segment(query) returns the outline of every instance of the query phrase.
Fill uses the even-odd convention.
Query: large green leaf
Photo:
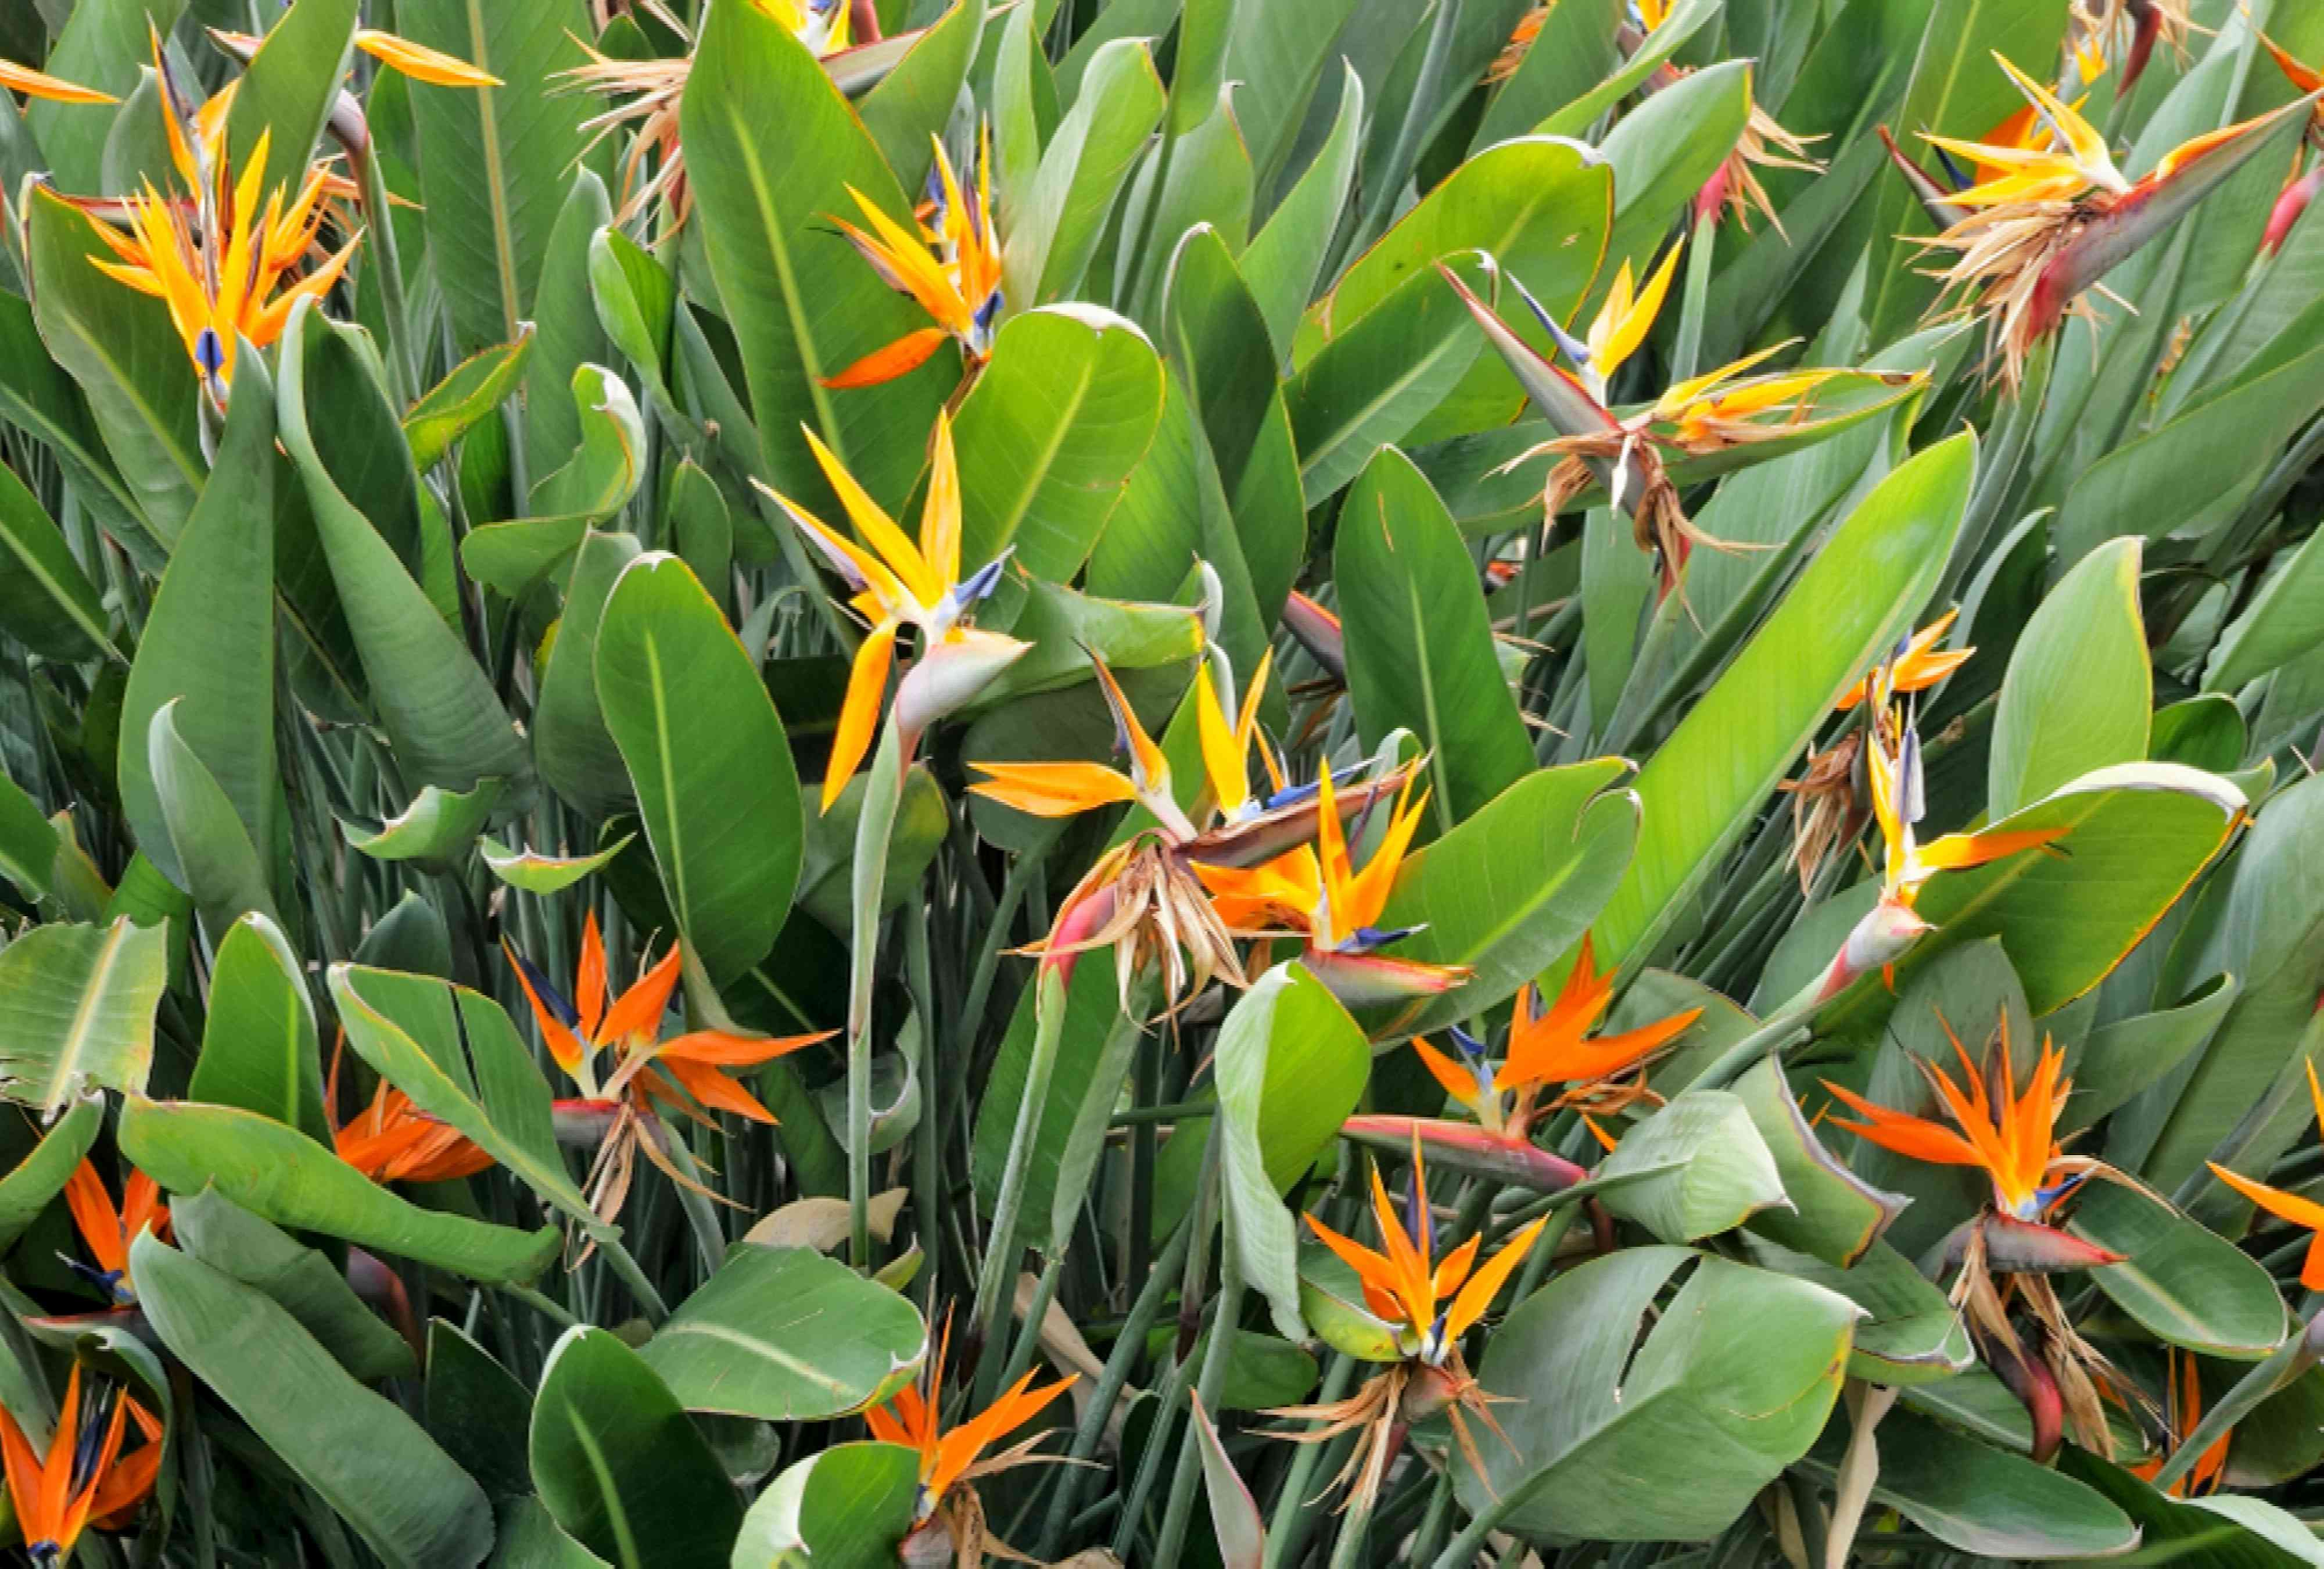
[[[2091,1272],[2090,1278],[2119,1308],[2161,1340],[2208,1354],[2256,1361],[2273,1351],[2284,1334],[2283,1306],[2267,1272],[2230,1242],[2170,1206],[2135,1189],[2102,1182],[2090,1185],[2075,1206],[2069,1229],[2089,1241],[2125,1256],[2124,1261]]]
[[[926,28],[899,60],[857,104],[864,125],[878,144],[884,160],[904,187],[917,190],[933,166],[932,137],[944,132],[978,50],[985,20],[984,6],[971,0],[954,0],[939,19]]]
[[[1352,66],[1343,63],[1339,101],[1330,134],[1300,178],[1251,241],[1240,266],[1267,327],[1270,343],[1279,359],[1289,346],[1298,320],[1317,281],[1355,175],[1364,110],[1364,83]],[[1239,16],[1259,8],[1238,7]],[[1241,119],[1248,130],[1248,109]]]
[[[2204,681],[2206,690],[2229,693],[2324,643],[2324,544],[2314,533],[2271,574],[2246,610],[2223,631],[2206,664]]]
[[[715,984],[752,968],[770,948],[790,904],[801,855],[803,820],[797,777],[779,717],[751,659],[682,559],[657,551],[638,558],[623,572],[607,598],[595,655],[596,684],[606,723],[627,766],[664,890],[681,931]]]
[[[103,1121],[104,1101],[101,1093],[94,1092],[75,1101],[70,1109],[45,1131],[33,1149],[0,1179],[0,1251],[11,1246],[61,1192],[95,1140]]]
[[[281,790],[274,759],[274,623],[273,566],[274,389],[258,355],[243,355],[216,464],[180,536],[148,614],[123,700],[121,726],[132,743],[120,750],[119,784],[124,809],[141,847],[168,878],[192,891],[166,822],[145,740],[160,710],[169,706],[178,735],[219,784],[253,846],[272,846],[275,802]]]
[[[311,378],[323,377],[337,390],[368,375],[350,329],[336,327],[304,300],[292,312],[281,353],[280,438],[303,477],[313,516],[375,701],[408,787],[431,783],[464,791],[486,776],[517,780],[530,773],[525,749],[484,673],[372,521],[355,506],[326,466],[309,425],[308,387]]]
[[[1649,760],[1637,782],[1646,824],[1629,874],[1595,928],[1601,960],[1643,959],[1686,900],[1699,891],[1735,837],[1752,821],[1823,722],[1836,698],[1905,626],[1933,589],[1964,514],[1975,464],[1974,438],[1964,432],[1914,457],[1883,481],[1832,534],[1758,632]]]
[[[360,10],[358,0],[324,0],[290,8],[269,28],[237,84],[226,126],[229,166],[241,171],[255,155],[262,134],[269,140],[261,191],[296,191],[304,180],[316,144],[338,95]]]
[[[146,567],[157,562],[161,555],[130,487],[117,470],[77,380],[51,358],[27,300],[0,289],[0,418],[44,443],[56,460],[66,488]],[[179,505],[191,504],[189,492]]]
[[[488,1282],[530,1279],[546,1267],[558,1252],[558,1237],[551,1227],[529,1232],[413,1205],[369,1181],[325,1146],[267,1117],[235,1108],[189,1103],[153,1102],[134,1093],[125,1097],[116,1134],[124,1155],[171,1192],[195,1193],[208,1186],[245,1210],[283,1227],[342,1238],[376,1252],[405,1258]]]
[[[1387,929],[1416,928],[1393,951],[1401,959],[1469,965],[1474,973],[1462,985],[1411,1011],[1389,1030],[1374,1024],[1374,1038],[1429,1032],[1491,1010],[1546,969],[1586,931],[1626,872],[1638,835],[1638,798],[1619,787],[1628,768],[1618,760],[1605,760],[1529,773],[1443,836],[1418,850],[1403,865],[1381,918]]]
[[[1696,32],[1720,12],[1724,0],[1678,0],[1656,28],[1609,76],[1543,120],[1536,129],[1547,134],[1577,135],[1585,134],[1604,111],[1632,92],[1661,69]]]
[[[1781,1174],[1744,1101],[1724,1090],[1689,1088],[1628,1132],[1594,1174],[1613,1183],[1601,1200],[1615,1214],[1636,1222],[1664,1241],[1686,1244],[1727,1232],[1763,1211],[1787,1203]]]
[[[1771,1054],[1736,1081],[1732,1087],[1775,1163],[1787,1204],[1761,1210],[1750,1221],[1753,1229],[1782,1244],[1799,1249],[1843,1269],[1854,1264],[1875,1243],[1908,1200],[1873,1186],[1850,1170],[1821,1140],[1804,1114],[1776,1058]],[[1673,1065],[1657,1067],[1667,1084],[1678,1069]]]
[[[417,1371],[417,1360],[410,1344],[362,1303],[339,1264],[207,1188],[190,1196],[180,1195],[171,1206],[173,1240],[191,1256],[232,1278],[261,1291],[292,1315],[351,1375],[365,1382]]]
[[[339,964],[329,972],[329,989],[354,1050],[385,1079],[405,1093],[420,1112],[456,1129],[529,1185],[540,1197],[595,1233],[604,1230],[570,1177],[556,1144],[549,1085],[504,1012],[489,998],[436,978]]]
[[[0,951],[0,1095],[37,1107],[50,1119],[89,1088],[99,1086],[126,1093],[143,1091],[153,1057],[153,1015],[167,983],[169,937],[167,927],[138,928],[124,916],[108,926],[51,924],[36,925]]]
[[[724,1561],[741,1526],[742,1509],[715,1454],[650,1365],[607,1330],[576,1324],[557,1342],[542,1371],[529,1439],[530,1469],[541,1499],[563,1530],[622,1569],[693,1569]]]
[[[887,1569],[897,1561],[897,1545],[911,1528],[919,1482],[917,1452],[898,1444],[860,1442],[835,1445],[806,1457],[780,1472],[752,1505],[742,1522],[732,1559],[733,1569],[762,1569],[762,1565],[797,1561],[812,1563],[818,1569]]]
[[[218,945],[211,978],[202,1046],[188,1090],[189,1098],[253,1111],[327,1144],[332,1133],[325,1111],[317,1023],[297,956],[273,920],[255,912],[236,920]]]
[[[775,1421],[822,1421],[883,1399],[910,1375],[929,1351],[927,1330],[906,1299],[811,1248],[771,1248],[743,1246],[671,1315],[638,1354],[685,1407]]]
[[[117,466],[140,518],[165,547],[176,538],[205,473],[198,436],[198,379],[168,311],[160,300],[128,289],[97,271],[93,262],[113,256],[82,215],[46,190],[34,190],[24,216],[26,245],[33,285],[33,315],[49,352],[79,383],[114,465]]]
[[[1595,88],[1620,60],[1616,32],[1625,15],[1623,7],[1610,0],[1596,3],[1554,5],[1539,23],[1539,29],[1516,69],[1489,98],[1471,146],[1473,152],[1526,133]]]
[[[1144,38],[1120,38],[1106,42],[1091,56],[1076,100],[1047,141],[1028,198],[1010,217],[1004,253],[1004,289],[1011,308],[1022,309],[1074,296],[1097,251],[1109,213],[1126,182],[1134,160],[1160,120],[1167,99]]]
[[[1995,825],[1997,832],[2063,830],[2049,845],[1975,868],[1936,874],[1922,891],[1915,910],[1936,928],[1897,966],[1900,977],[1960,945],[1996,937],[2022,981],[2033,1013],[2043,1014],[2083,994],[2110,973],[2219,850],[2243,815],[2242,797],[2231,783],[2207,773],[2169,763],[2133,763],[2092,772]],[[1828,1007],[1825,1022],[1842,1030],[1882,1010],[1888,995],[1879,975],[1866,976]]]
[[[1895,1509],[1919,1528],[1959,1551],[2020,1561],[2101,1557],[2127,1551],[2139,1541],[2139,1530],[2124,1513],[2094,1490],[2015,1454],[1986,1444],[1908,1410],[1890,1410],[1878,1429],[1879,1470],[1870,1492],[1874,1503]],[[1836,1435],[1820,1445],[1808,1464],[1814,1473],[1830,1478],[1837,1473],[1842,1448]]]
[[[169,847],[182,880],[213,939],[242,916],[254,911],[275,915],[265,864],[222,786],[177,729],[177,710],[182,699],[173,698],[153,714],[146,736],[147,762]]]
[[[1291,5],[1245,5],[1235,6],[1223,76],[1244,85],[1237,93],[1236,110],[1262,190],[1269,189],[1294,145],[1311,99],[1332,60],[1332,45],[1355,7],[1355,0],[1314,0],[1313,4]]]
[[[1767,1240],[1755,1228],[1742,1238],[1751,1262],[1826,1288],[1855,1302],[1868,1315],[1856,1325],[1849,1353],[1849,1375],[1874,1383],[1899,1387],[1947,1380],[1975,1366],[1976,1353],[1960,1311],[1904,1257],[1885,1242],[1877,1242],[1849,1267],[1840,1268]]]
[[[540,681],[540,694],[534,715],[534,752],[543,781],[587,818],[602,819],[631,799],[630,783],[619,748],[606,727],[598,698],[595,659],[604,605],[622,572],[639,553],[639,544],[631,534],[591,531],[582,540],[566,591],[565,610]]]
[[[1413,730],[1427,751],[1434,794],[1433,826],[1441,830],[1467,818],[1534,768],[1533,749],[1498,660],[1472,560],[1449,512],[1426,480],[1401,451],[1385,448],[1366,466],[1342,508],[1333,561],[1346,640],[1349,686],[1364,743],[1373,747],[1397,727]]]
[[[2324,1549],[2304,1520],[2262,1498],[2220,1492],[2186,1501],[2169,1497],[2148,1481],[2076,1447],[2061,1455],[2060,1471],[2121,1508],[2136,1525],[2147,1551],[2215,1569],[2291,1569],[2324,1563]]]
[[[2135,537],[2110,542],[2076,564],[2045,598],[2016,641],[2003,684],[1994,725],[1988,774],[1988,814],[2002,818],[2090,771],[2146,757],[2153,688],[2138,595],[2141,542]]]
[[[1299,1310],[1296,1226],[1281,1196],[1337,1136],[1340,1125],[1355,1109],[1369,1074],[1371,1055],[1363,1033],[1323,984],[1295,962],[1272,968],[1239,999],[1218,1032],[1214,1065],[1223,1138],[1220,1187],[1246,1278],[1268,1297],[1277,1329],[1291,1339],[1307,1338]]]
[[[471,1566],[482,1562],[493,1539],[491,1508],[483,1491],[398,1405],[360,1385],[291,1315],[267,1295],[159,1241],[148,1232],[132,1245],[132,1264],[143,1311],[170,1351],[247,1423],[272,1454],[298,1474],[389,1564],[402,1566]]]
[[[71,662],[100,655],[119,659],[98,593],[73,556],[56,523],[13,469],[0,469],[0,628],[44,657]]]
[[[407,89],[420,155],[420,181],[429,248],[457,342],[465,353],[514,339],[521,321],[530,320],[548,242],[568,173],[586,145],[590,101],[555,80],[556,73],[586,63],[578,40],[591,36],[582,0],[547,0],[513,7],[479,0],[401,0],[395,15],[401,32],[414,42],[470,62],[500,79],[497,87],[479,89],[411,83]]]
[[[1499,1500],[1508,1528],[1529,1538],[1696,1541],[1717,1535],[1815,1440],[1838,1396],[1857,1308],[1845,1298],[1814,1285],[1676,1248],[1654,1246],[1628,1249],[1571,1269],[1518,1306],[1494,1333],[1478,1374],[1485,1392],[1508,1400],[1495,1410],[1509,1442],[1480,1444],[1486,1472],[1455,1469],[1457,1495],[1472,1512]],[[1683,1271],[1687,1275],[1656,1318],[1648,1312]]]
[[[808,424],[883,505],[898,504],[919,468],[927,436],[958,362],[945,352],[907,378],[869,391],[833,392],[821,384],[875,349],[928,324],[918,308],[888,289],[829,227],[825,214],[859,218],[850,188],[893,217],[908,217],[909,205],[872,138],[815,58],[765,10],[747,5],[712,7],[696,50],[680,115],[687,172],[719,295],[739,345],[769,477],[786,493],[816,508],[830,495],[800,433]],[[1011,291],[1012,303],[1031,304],[1030,295]]]
[[[963,561],[972,570],[1013,546],[1026,572],[1060,583],[1070,582],[1096,542],[1129,475],[1147,450],[1160,416],[1165,376],[1155,349],[1133,323],[1096,307],[1075,305],[1038,309],[1011,318],[997,336],[990,360],[962,405],[954,434],[960,466]]]
[[[542,475],[561,464],[580,440],[580,413],[566,391],[581,365],[609,361],[613,348],[602,324],[604,314],[591,277],[595,239],[612,222],[611,202],[603,179],[585,163],[571,170],[569,185],[548,232],[540,267],[538,289],[532,298],[536,346],[527,374],[522,435],[529,472]]]

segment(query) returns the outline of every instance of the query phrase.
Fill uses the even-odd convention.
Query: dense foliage
[[[2059,1561],[2322,1564],[2324,1096],[2324,5],[2274,0],[7,0],[0,30],[0,1425],[6,1551],[36,1564],[958,1564],[1775,1566]]]

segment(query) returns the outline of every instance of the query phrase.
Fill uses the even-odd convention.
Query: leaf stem
[[[861,1270],[872,1264],[868,1207],[871,1175],[871,1014],[887,857],[902,789],[902,742],[893,717],[884,725],[865,786],[854,846],[852,887],[851,970],[846,1031],[847,1136],[852,1262]]]

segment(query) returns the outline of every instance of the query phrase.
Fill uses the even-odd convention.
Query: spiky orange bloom
[[[1914,633],[1886,665],[1883,678],[1892,696],[1911,693],[1930,688],[1966,663],[1974,655],[1974,649],[1941,650],[1936,647],[1953,626],[1959,613],[1956,607]],[[1837,711],[1847,711],[1866,701],[1873,687],[1874,675],[1868,674],[1842,693],[1833,705]]]
[[[1866,1120],[1859,1122],[1835,1118],[1833,1123],[1886,1149],[1923,1163],[1964,1166],[1984,1170],[1991,1181],[1995,1208],[2018,1221],[2035,1221],[2058,1195],[2095,1165],[2086,1158],[2068,1157],[2055,1141],[2054,1127],[2072,1085],[2064,1077],[2064,1055],[2045,1037],[2033,1074],[2023,1095],[2015,1090],[2006,1019],[1998,1040],[1997,1066],[1980,1071],[1948,1023],[1943,1027],[1959,1057],[1963,1077],[1958,1084],[1944,1067],[1914,1059],[1954,1127],[1873,1103],[1848,1088],[1824,1080],[1824,1088]],[[2043,1186],[2052,1173],[2064,1173],[2070,1181],[2058,1186]]]
[[[1038,1389],[1032,1388],[1037,1373],[1029,1371],[981,1414],[947,1430],[940,1423],[943,1369],[948,1352],[948,1325],[935,1356],[924,1365],[919,1380],[898,1391],[888,1402],[865,1411],[865,1420],[874,1438],[916,1450],[920,1457],[915,1510],[916,1525],[929,1521],[957,1487],[1024,1462],[1027,1451],[1047,1435],[1040,1435],[989,1460],[982,1459],[985,1450],[1033,1418],[1077,1380],[1073,1375]]]
[[[138,1403],[109,1384],[83,1401],[78,1361],[71,1368],[59,1418],[45,1456],[39,1454],[14,1416],[0,1407],[0,1456],[5,1456],[5,1482],[28,1555],[37,1569],[60,1569],[90,1522],[104,1523],[124,1518],[152,1490],[161,1455],[161,1425]],[[145,1442],[124,1459],[121,1455],[128,1421],[134,1418]]]
[[[1439,1260],[1435,1257],[1422,1153],[1415,1140],[1412,1195],[1404,1214],[1399,1215],[1375,1166],[1371,1174],[1374,1219],[1384,1249],[1376,1252],[1339,1233],[1310,1214],[1304,1216],[1314,1235],[1357,1273],[1370,1310],[1397,1328],[1399,1343],[1409,1357],[1431,1366],[1443,1366],[1453,1355],[1460,1337],[1479,1321],[1529,1251],[1547,1221],[1544,1216],[1516,1234],[1489,1261],[1477,1265],[1482,1234],[1473,1235]]]
[[[74,1269],[109,1294],[114,1306],[132,1306],[136,1300],[128,1278],[129,1246],[141,1232],[150,1229],[165,1241],[169,1235],[169,1210],[161,1202],[157,1182],[141,1170],[132,1169],[124,1184],[122,1204],[116,1210],[104,1180],[91,1162],[84,1157],[66,1184],[64,1194],[69,1213],[95,1268],[74,1263]]]
[[[352,1121],[335,1131],[335,1149],[340,1158],[374,1182],[437,1183],[471,1176],[492,1166],[493,1158],[451,1126],[420,1112],[404,1094],[382,1079],[368,1107]]]
[[[991,191],[990,130],[982,131],[974,183],[964,191],[940,139],[934,137],[935,161],[927,198],[916,216],[916,232],[898,223],[852,185],[847,189],[872,232],[835,217],[832,220],[885,284],[920,305],[936,325],[908,333],[824,381],[827,388],[848,389],[881,384],[917,370],[948,339],[960,344],[967,367],[973,372],[989,356],[1002,305],[1001,243],[994,225]]]
[[[5,59],[0,59],[0,90],[18,92],[31,97],[69,104],[112,104],[118,101],[114,96],[57,78]]]
[[[1029,645],[969,625],[974,608],[996,588],[1007,556],[997,557],[964,580],[961,575],[962,499],[950,419],[940,411],[933,434],[930,477],[917,543],[879,506],[812,429],[802,428],[810,448],[862,543],[826,525],[798,504],[761,485],[849,587],[851,608],[870,624],[857,650],[822,787],[822,808],[827,812],[872,746],[900,632],[908,626],[921,632],[922,651],[898,691],[893,718],[914,740],[923,726],[965,701]]]
[[[1584,936],[1573,966],[1557,997],[1546,1010],[1537,1010],[1535,985],[1529,982],[1517,994],[1507,1059],[1494,1080],[1498,1090],[1536,1089],[1554,1084],[1593,1088],[1639,1066],[1701,1018],[1702,1008],[1691,1009],[1609,1037],[1591,1035],[1612,1001],[1616,971],[1596,972],[1591,938]]]
[[[2216,1164],[2209,1165],[2213,1176],[2272,1215],[2314,1232],[2304,1259],[2301,1277],[2303,1287],[2310,1291],[2324,1290],[2324,1204],[2241,1176]],[[2320,1087],[2313,1062],[2306,1065],[2312,1102],[2320,1127],[2324,1127],[2324,1087]]]

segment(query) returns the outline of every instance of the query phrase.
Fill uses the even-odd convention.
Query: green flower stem
[[[1075,1462],[1093,1458],[1112,1410],[1133,1367],[1141,1358],[1147,1338],[1189,1249],[1193,1227],[1182,1220],[1163,1250],[1120,1326],[1091,1399],[1076,1430],[1068,1455]],[[1071,1521],[1085,1468],[1072,1464],[1061,1468],[1045,1526],[1039,1557],[1047,1562],[1059,1555],[1064,1532]]]
[[[411,331],[389,198],[375,145],[364,155],[355,158],[374,258],[378,263],[383,314],[392,350],[385,358],[399,407],[408,407],[424,385],[418,347]]]
[[[1236,1324],[1240,1314],[1244,1286],[1231,1206],[1221,1207],[1222,1238],[1219,1251],[1220,1284],[1211,1319],[1211,1333],[1196,1390],[1205,1410],[1216,1411],[1231,1359]],[[1181,1441],[1176,1472],[1154,1561],[1159,1564],[1178,1563],[1189,1523],[1201,1463],[1201,1436],[1197,1425],[1190,1421]]]
[[[892,717],[882,729],[866,783],[853,854],[850,985],[846,1033],[849,1195],[851,1216],[851,1261],[861,1270],[872,1265],[868,1208],[871,1176],[871,1012],[887,857],[902,790],[902,741]]]
[[[928,920],[926,902],[912,899],[904,911],[908,984],[919,1019],[921,1053],[920,1079],[924,1095],[934,1094],[939,1084],[941,1052],[930,961]],[[940,1136],[942,1121],[935,1105],[924,1100],[915,1131],[912,1177],[913,1204],[919,1232],[931,1240],[938,1234],[942,1189]],[[940,1294],[941,1267],[932,1247],[924,1274],[923,1308],[932,1315]]]
[[[974,1300],[973,1322],[982,1329],[989,1346],[1005,1331],[1006,1291],[1013,1271],[1019,1219],[1032,1150],[1046,1106],[1067,1010],[1066,984],[1062,968],[1044,962],[1037,973],[1036,1029],[1024,1090],[995,1202]]]
[[[508,1297],[530,1307],[562,1328],[569,1328],[580,1321],[570,1312],[549,1297],[531,1288],[513,1283],[503,1283],[493,1288]]]
[[[1133,1540],[1161,1470],[1162,1457],[1169,1451],[1171,1428],[1183,1407],[1195,1367],[1189,1351],[1174,1361],[1168,1378],[1159,1392],[1160,1402],[1111,1546],[1114,1558],[1128,1563]],[[1201,1301],[1208,1270],[1207,1243],[1219,1218],[1219,1166],[1222,1153],[1215,1118],[1206,1142],[1203,1171],[1193,1209],[1186,1266],[1180,1290],[1181,1345],[1192,1340],[1186,1325],[1190,1305]]]

